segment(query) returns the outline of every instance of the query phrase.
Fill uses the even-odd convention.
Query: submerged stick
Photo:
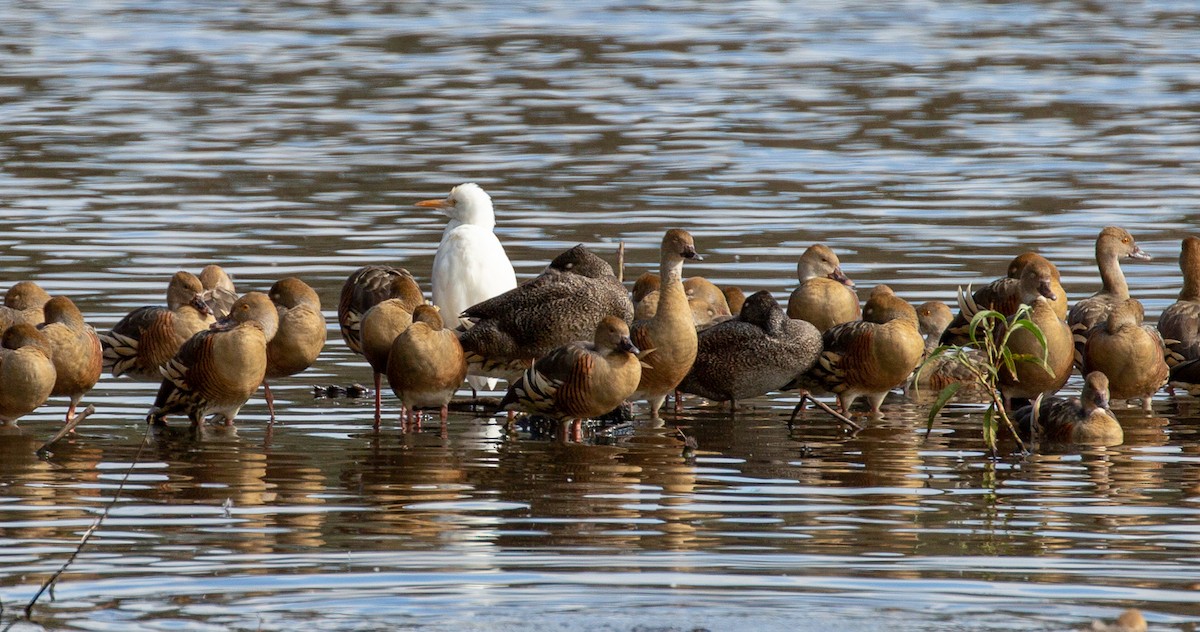
[[[806,399],[812,402],[836,420],[843,424],[848,426],[856,432],[862,430],[863,427],[854,422],[846,416],[836,411],[823,402],[813,397],[807,393],[803,393],[801,397],[793,411],[789,420],[789,425],[793,424]]]
[[[74,561],[119,500],[132,472],[139,462],[143,451],[149,441],[152,424],[148,423],[144,437],[133,459],[121,480],[112,498],[89,528],[84,533],[75,549],[61,567],[45,580],[37,592],[24,608],[25,619],[31,619],[33,608],[39,599],[58,579]],[[93,409],[89,404],[88,410]]]
[[[89,404],[83,411],[79,413],[65,424],[56,435],[42,445],[37,451],[38,456],[44,456],[50,447],[55,443],[73,431],[82,421],[95,412],[95,405]]]

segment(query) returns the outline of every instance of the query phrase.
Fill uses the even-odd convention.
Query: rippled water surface
[[[499,232],[522,279],[534,275],[560,250],[583,241],[611,260],[624,240],[628,276],[653,268],[664,228],[689,228],[705,258],[688,272],[787,297],[800,251],[817,240],[832,245],[862,290],[886,282],[911,301],[951,300],[955,286],[1000,277],[1013,254],[1035,247],[1057,263],[1073,299],[1097,290],[1093,237],[1108,222],[1126,225],[1155,260],[1125,266],[1132,290],[1153,317],[1179,292],[1179,238],[1195,230],[1200,192],[1200,13],[1193,2],[441,2],[437,3],[52,1],[10,2],[0,14],[0,259],[4,286],[26,278],[73,298],[101,330],[135,306],[160,302],[170,273],[220,262],[246,291],[294,274],[312,283],[331,315],[342,279],[365,262],[404,265],[425,284],[445,218],[411,204],[476,180],[496,199]],[[668,422],[570,445],[504,429],[501,419],[453,413],[446,432],[374,432],[365,402],[313,398],[311,384],[368,382],[370,370],[333,335],[317,367],[275,386],[281,419],[269,433],[262,399],[251,399],[234,430],[196,438],[163,433],[138,453],[155,385],[105,378],[88,398],[99,411],[46,459],[33,451],[59,427],[59,401],[0,435],[0,623],[24,629],[859,630],[1068,630],[1141,606],[1154,629],[1193,629],[1200,620],[1200,407],[1190,397],[1159,394],[1152,415],[1120,409],[1127,441],[1119,447],[991,461],[980,440],[978,407],[953,407],[924,435],[925,406],[898,400],[854,437],[811,411],[789,430],[792,396],[760,398],[729,414],[693,400]],[[136,461],[120,499],[94,539],[26,622],[17,613],[109,502]],[[684,455],[681,432],[697,439],[696,455]]]

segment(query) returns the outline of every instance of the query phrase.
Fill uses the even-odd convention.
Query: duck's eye
[[[1130,239],[1127,237],[1123,238],[1122,239],[1122,243],[1129,243]]]

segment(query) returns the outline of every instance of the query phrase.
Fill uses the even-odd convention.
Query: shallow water
[[[658,2],[400,4],[287,2],[17,2],[0,16],[0,248],[4,285],[26,278],[73,298],[100,329],[136,306],[160,302],[170,273],[221,262],[245,291],[297,274],[317,288],[330,315],[342,280],[363,263],[401,264],[425,283],[444,218],[411,204],[473,179],[495,197],[500,234],[522,279],[534,275],[560,250],[583,241],[611,260],[624,240],[630,277],[652,268],[663,229],[688,228],[706,259],[687,272],[787,297],[797,256],[813,241],[831,244],[862,291],[886,282],[909,300],[952,299],[954,287],[1000,277],[1013,254],[1034,247],[1056,261],[1073,298],[1096,291],[1093,238],[1104,223],[1124,224],[1156,259],[1124,268],[1152,319],[1177,293],[1179,238],[1195,230],[1200,149],[1197,13],[1192,3]],[[270,433],[261,398],[244,408],[237,430],[194,439],[166,433],[137,454],[155,385],[105,379],[88,398],[99,411],[46,460],[32,453],[58,427],[62,406],[46,406],[0,437],[0,594],[6,626],[114,495],[131,463],[138,463],[111,515],[32,620],[12,629],[599,629],[603,630],[788,629],[1074,629],[1137,604],[1156,629],[1191,629],[1199,621],[1197,402],[1160,393],[1151,416],[1124,409],[1125,445],[991,462],[981,444],[978,408],[954,407],[924,436],[925,407],[897,400],[855,437],[813,412],[789,430],[790,396],[748,401],[735,418],[692,401],[677,418],[577,446],[506,432],[498,420],[454,413],[446,431],[374,433],[365,403],[312,398],[310,384],[366,382],[370,373],[333,332],[318,366],[274,386],[282,414]],[[685,458],[679,431],[698,440],[697,455]]]

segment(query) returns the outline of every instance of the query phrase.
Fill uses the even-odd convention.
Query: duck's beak
[[[630,353],[637,355],[640,351],[628,336],[623,336],[618,344],[618,349]]]
[[[209,305],[205,302],[202,294],[196,294],[189,303],[193,307],[203,315],[211,315],[213,312]]]
[[[1057,300],[1057,297],[1051,286],[1050,281],[1044,280],[1039,283],[1038,290],[1040,295],[1052,301]]]
[[[698,254],[693,246],[686,246],[680,254],[683,258],[688,259],[695,261],[703,261],[702,256]]]
[[[231,318],[227,317],[221,319],[210,325],[210,330],[215,331],[227,331],[236,327],[238,323]]]
[[[851,288],[855,287],[855,283],[846,275],[838,265],[828,276],[828,278],[839,282]]]
[[[1144,251],[1138,246],[1135,245],[1134,250],[1127,256],[1132,259],[1146,261],[1152,260],[1152,256]]]

